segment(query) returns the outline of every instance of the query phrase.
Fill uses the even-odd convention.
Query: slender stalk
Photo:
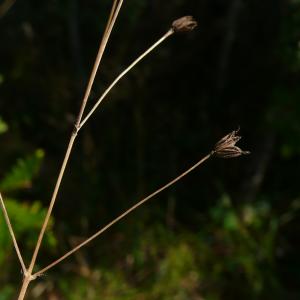
[[[115,22],[123,1],[121,0],[118,4],[114,3],[110,17],[99,50],[93,70],[87,88],[77,120],[75,126],[75,130],[72,134],[60,172],[58,178],[54,191],[44,223],[40,234],[38,240],[28,271],[31,275],[33,269],[40,246],[48,223],[51,215],[52,210],[56,200],[58,191],[61,184],[62,178],[70,155],[72,150],[75,139],[79,130],[86,122],[91,116],[100,104],[105,97],[118,82],[124,76],[140,61],[171,35],[175,32],[171,29],[162,37],[140,56],[127,68],[120,74],[106,90],[100,98],[95,105],[87,115],[81,123],[81,121],[83,114],[97,71],[100,62],[106,45],[113,26]]]
[[[144,58],[150,53],[164,41],[175,32],[171,28],[167,33],[162,36],[161,38],[142,54],[124,70],[111,84],[105,91],[99,99],[80,124],[78,128],[79,129],[84,125],[93,114],[100,104],[112,89],[128,72]]]
[[[30,279],[29,277],[25,276],[23,282],[18,298],[18,300],[23,300],[25,296],[29,285],[31,280]]]
[[[0,200],[1,208],[3,212],[5,220],[6,223],[13,242],[14,247],[16,252],[22,268],[23,274],[27,273],[25,272],[27,271],[20,251],[18,245],[13,229],[10,221],[9,216],[6,209],[4,201],[0,192]]]
[[[36,245],[29,267],[24,278],[23,284],[20,292],[18,300],[23,300],[25,296],[28,287],[31,280],[33,280],[32,272],[39,252],[46,229],[50,219],[53,208],[55,204],[58,193],[68,161],[72,151],[73,147],[78,131],[78,126],[80,123],[88,100],[92,86],[94,81],[105,49],[110,35],[122,5],[123,0],[118,1],[114,0],[112,8],[103,37],[100,44],[98,52],[90,77],[79,112],[77,119],[75,123],[75,127],[71,135],[69,142],[63,161],[55,186],[48,209],[47,213],[42,226]]]
[[[65,155],[58,177],[51,200],[40,234],[33,255],[29,268],[28,272],[31,273],[33,269],[42,241],[45,231],[49,222],[50,218],[57,196],[61,183],[64,174],[77,134],[78,131],[75,129],[72,133]],[[96,59],[89,81],[82,103],[75,126],[76,129],[81,120],[94,80],[106,46],[108,41],[109,36],[111,32],[122,3],[122,1],[120,1],[116,10],[114,4],[113,7],[114,12],[112,12],[113,16],[109,18],[109,23],[102,39]]]
[[[87,115],[81,123],[81,121],[83,114],[97,71],[100,62],[106,45],[113,26],[115,22],[123,1],[121,0],[116,6],[116,2],[114,2],[111,15],[110,15],[108,23],[99,50],[93,70],[90,79],[75,126],[75,131],[73,131],[59,175],[44,223],[40,234],[38,240],[28,271],[31,275],[33,269],[40,246],[48,223],[50,218],[51,214],[57,195],[68,160],[72,150],[75,139],[79,130],[87,121],[92,115],[97,108],[106,96],[111,90],[119,81],[123,77],[139,62],[165,40],[175,32],[172,28],[162,37],[140,56],[128,67],[120,74],[106,90],[91,110]]]
[[[40,232],[32,258],[28,269],[25,274],[23,283],[18,300],[23,300],[25,296],[28,287],[31,280],[33,280],[44,271],[49,269],[94,239],[114,224],[123,218],[132,211],[159,193],[179,180],[190,172],[199,165],[210,157],[212,153],[208,155],[188,170],[178,177],[152,194],[142,200],[125,212],[84,242],[69,252],[61,258],[42,270],[32,275],[33,270],[42,241],[53,210],[66,167],[72,151],[75,140],[80,129],[92,115],[106,96],[119,81],[124,76],[139,62],[165,40],[175,32],[189,31],[196,27],[196,22],[190,17],[185,17],[178,20],[172,24],[172,28],[147,50],[140,56],[115,79],[112,84],[108,87],[90,111],[82,121],[83,116],[90,93],[105,49],[114,25],[124,0],[114,0],[111,12],[100,45],[93,69],[92,70],[90,77],[73,130],[55,186],[46,216]]]
[[[81,106],[76,123],[75,128],[76,126],[77,128],[81,121],[90,93],[101,61],[109,38],[114,25],[122,5],[123,1],[123,0],[119,1],[118,5],[116,0],[115,0],[112,8],[104,34],[102,40],[101,40],[98,52],[95,62],[86,90]]]
[[[44,234],[50,219],[51,215],[57,196],[62,180],[68,161],[71,153],[76,136],[76,132],[73,132],[70,139],[62,165],[58,176],[56,184],[54,189],[49,207],[39,235],[36,245],[29,268],[28,269],[28,273],[31,274],[35,264],[36,260],[42,241]]]
[[[102,234],[107,230],[126,216],[152,198],[177,182],[187,175],[211,157],[215,153],[211,151],[211,153],[207,155],[187,170],[171,181],[165,185],[161,187],[151,194],[144,198],[127,210],[112,221],[98,231],[93,235],[68,252],[64,255],[47,266],[34,274],[33,277],[37,277],[41,275],[53,267],[61,262],[87,244]]]
[[[114,0],[111,10],[106,26],[104,33],[104,35],[106,35],[110,26],[111,23],[116,12],[116,11],[118,0]]]

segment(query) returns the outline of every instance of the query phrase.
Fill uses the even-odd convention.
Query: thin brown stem
[[[43,238],[45,232],[50,219],[51,215],[57,196],[62,180],[68,161],[71,153],[76,136],[76,132],[73,132],[71,136],[63,162],[57,180],[48,209],[47,213],[40,232],[32,258],[30,265],[28,269],[28,273],[31,274],[34,267],[39,250],[42,242]]]
[[[18,298],[18,300],[22,300],[24,299],[29,285],[31,280],[30,279],[28,276],[25,276],[23,281],[22,285]]]
[[[119,1],[115,0],[111,11],[103,37],[100,43],[100,44],[97,56],[95,62],[86,90],[76,122],[76,128],[80,124],[86,105],[93,85],[97,72],[105,50],[106,46],[114,25],[117,18],[123,2],[123,0]]]
[[[111,10],[107,23],[104,33],[104,35],[106,35],[111,24],[114,16],[116,12],[117,5],[119,0],[114,0]]]
[[[47,213],[39,236],[28,271],[31,273],[33,269],[42,241],[45,231],[49,222],[50,218],[57,196],[62,180],[69,158],[72,151],[73,145],[77,135],[77,129],[72,134],[65,155],[58,177],[54,190]],[[114,4],[112,14],[113,16],[109,18],[109,23],[102,39],[96,59],[90,78],[82,103],[78,116],[75,127],[77,127],[81,120],[91,89],[101,60],[111,32],[122,3],[122,1],[120,1],[116,9]]]
[[[104,92],[93,107],[82,121],[79,126],[78,129],[80,129],[88,120],[93,114],[98,107],[105,98],[116,84],[135,66],[144,58],[150,53],[164,41],[175,32],[171,29],[165,34],[156,42],[142,54],[124,70],[111,84]]]
[[[55,186],[48,209],[47,213],[42,226],[36,245],[31,261],[24,280],[22,288],[19,295],[19,300],[23,299],[26,293],[30,280],[33,280],[32,273],[42,242],[46,229],[50,219],[53,208],[55,204],[58,193],[66,168],[68,161],[72,151],[73,147],[78,131],[78,125],[80,124],[91,90],[94,81],[105,49],[109,38],[123,2],[123,0],[119,1],[115,0],[112,7],[111,13],[108,20],[107,25],[102,38],[98,52],[90,77],[82,102],[77,119],[75,124],[75,128],[70,138],[69,142],[63,161]]]
[[[13,228],[12,227],[6,207],[3,199],[1,193],[0,194],[0,200],[1,208],[3,212],[5,220],[6,223],[9,230],[9,232],[11,236],[15,250],[21,265],[23,273],[25,274],[27,270],[23,259],[20,251],[18,245],[14,232]]]
[[[211,151],[211,153],[207,155],[187,170],[171,181],[165,185],[161,187],[151,194],[144,198],[127,210],[112,221],[98,231],[93,235],[77,246],[58,259],[41,270],[35,273],[33,276],[36,277],[41,275],[68,257],[93,240],[103,233],[126,216],[152,198],[177,182],[187,175],[211,157],[215,153]]]

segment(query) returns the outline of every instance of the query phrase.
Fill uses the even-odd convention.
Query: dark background
[[[239,145],[242,149],[252,151],[250,156],[230,160],[212,159],[176,185],[161,194],[78,253],[54,268],[33,284],[28,299],[164,299],[287,299],[299,299],[300,262],[299,257],[299,224],[300,82],[300,1],[258,0],[183,0],[165,1],[125,0],[93,88],[88,107],[95,103],[101,93],[118,74],[167,30],[174,19],[191,13],[200,24],[192,33],[172,36],[122,80],[79,134],[54,211],[49,240],[42,249],[38,259],[38,267],[45,266],[141,198],[176,176],[209,152],[221,137],[240,126],[243,138]],[[3,0],[0,7],[0,116],[7,129],[0,137],[0,180],[4,180],[20,157],[25,165],[38,148],[43,150],[44,158],[35,173],[30,169],[27,181],[13,189],[2,189],[3,196],[14,203],[11,207],[12,220],[27,262],[30,258],[41,221],[31,227],[29,211],[36,215],[32,205],[37,204],[37,210],[42,216],[49,201],[54,184],[81,101],[110,7],[110,1],[51,0],[47,1],[18,1],[5,13]],[[8,239],[5,252],[0,250],[0,299],[13,299],[22,279],[11,244]],[[0,234],[4,237],[6,229],[1,218]]]

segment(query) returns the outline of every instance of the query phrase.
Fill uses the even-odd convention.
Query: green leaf
[[[31,155],[24,159],[19,159],[16,163],[0,183],[0,188],[2,192],[13,191],[22,188],[27,188],[31,187],[31,182],[33,178],[38,172],[40,168],[44,155],[44,151],[38,148],[33,155]]]
[[[5,199],[5,203],[11,222],[13,226],[16,237],[19,240],[25,240],[28,248],[35,244],[37,235],[42,225],[44,218],[46,214],[46,209],[41,206],[40,202],[36,201],[32,203],[21,203],[17,200],[13,199]],[[10,236],[2,215],[0,215],[0,265],[4,262],[7,256],[13,251],[12,247],[13,247]],[[51,217],[49,225],[50,229],[46,231],[45,241],[49,248],[54,248],[56,244],[56,240],[51,229],[52,224],[53,226],[53,220]]]

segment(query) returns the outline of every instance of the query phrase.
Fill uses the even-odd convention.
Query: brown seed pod
[[[175,32],[188,32],[193,30],[198,25],[196,20],[191,16],[185,16],[175,20],[172,24],[172,28],[174,31]]]
[[[237,147],[236,144],[241,138],[242,137],[237,135],[239,130],[239,129],[230,133],[224,137],[216,144],[212,153],[221,158],[231,158],[238,157],[242,155],[246,155],[251,153],[248,151],[244,151]]]

